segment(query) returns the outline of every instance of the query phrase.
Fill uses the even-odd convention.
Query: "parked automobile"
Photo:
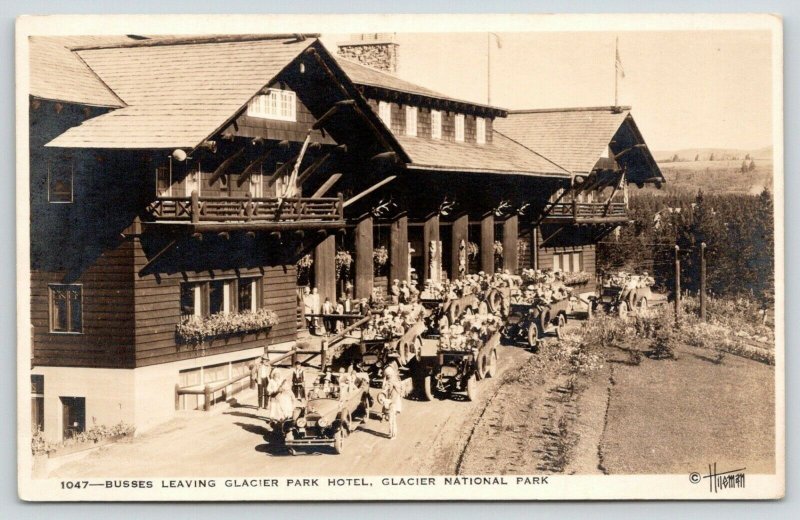
[[[337,455],[343,452],[345,438],[356,429],[359,423],[367,421],[373,401],[369,391],[369,379],[366,374],[358,373],[352,382],[343,381],[343,377],[354,377],[349,374],[334,374],[335,381],[328,386],[317,385],[309,391],[309,395],[304,405],[296,409],[293,418],[284,422],[282,428],[284,443],[290,454],[295,454],[298,447],[330,446]]]

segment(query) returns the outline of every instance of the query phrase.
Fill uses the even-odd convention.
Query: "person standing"
[[[401,394],[401,388],[399,376],[393,364],[390,364],[384,372],[383,390],[386,396],[386,404],[389,426],[389,438],[394,439],[398,434],[397,414],[400,412],[402,395]]]
[[[322,331],[322,323],[319,315],[321,312],[321,303],[318,288],[314,287],[311,293],[311,300],[312,312],[316,315],[313,321],[314,329],[314,333],[317,335],[321,335]]]
[[[266,355],[261,357],[257,370],[258,409],[266,409],[269,401],[268,391],[267,389],[271,374],[273,369]]]
[[[306,398],[305,385],[304,372],[299,362],[294,362],[294,368],[292,374],[292,391],[295,398],[304,400]]]
[[[335,326],[335,322],[333,318],[327,317],[333,314],[335,310],[334,306],[329,297],[326,297],[324,302],[322,306],[323,322],[324,328],[327,335],[334,333]]]
[[[303,310],[307,328],[311,332],[313,332],[313,317],[311,316],[313,313],[313,301],[310,288],[307,286],[303,288]]]

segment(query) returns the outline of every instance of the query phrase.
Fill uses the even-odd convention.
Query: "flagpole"
[[[487,105],[491,105],[491,50],[491,35],[490,31],[487,35]]]
[[[619,57],[618,48],[618,35],[615,40],[615,45],[614,68],[614,107],[619,106],[618,99],[618,78],[619,74],[618,67],[618,55]]]

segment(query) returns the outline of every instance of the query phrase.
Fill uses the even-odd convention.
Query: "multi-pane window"
[[[465,116],[462,114],[455,114],[455,141],[460,142],[465,142]]]
[[[441,111],[435,110],[431,110],[431,137],[434,139],[442,139],[442,116]]]
[[[417,107],[413,106],[406,106],[405,111],[406,118],[405,131],[405,135],[410,136],[417,136]]]
[[[476,117],[476,140],[477,144],[486,144],[486,120],[481,117]]]
[[[52,203],[69,203],[73,202],[73,162],[71,158],[67,158],[59,161],[51,161],[48,165],[48,201]]]
[[[577,272],[582,271],[583,266],[582,253],[580,252],[562,252],[562,253],[553,253],[553,269],[554,271],[558,270],[566,272]]]
[[[82,333],[82,289],[81,285],[49,284],[50,331],[62,333]]]
[[[161,166],[156,169],[156,189],[158,197],[168,197],[172,196],[172,179],[171,164],[168,166]]]
[[[391,127],[391,103],[383,101],[379,101],[379,117],[384,123],[387,127]]]
[[[238,281],[237,300],[237,310],[241,312],[248,311],[254,311],[258,309],[258,296],[259,278],[243,278]]]
[[[249,277],[238,279],[224,279],[199,282],[187,282],[181,284],[180,295],[181,317],[185,318],[193,316],[199,317],[222,313],[226,314],[235,312],[256,311],[259,307],[261,277]]]
[[[267,94],[257,95],[249,102],[246,115],[254,117],[287,121],[296,121],[296,96],[295,92],[276,89],[270,89]]]

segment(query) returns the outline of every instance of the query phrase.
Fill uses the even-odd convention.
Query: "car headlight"
[[[297,419],[296,424],[297,427],[302,428],[306,426],[306,419],[303,417]]]
[[[324,418],[320,418],[317,424],[318,424],[319,427],[323,428],[328,426],[329,424],[329,422]]]

